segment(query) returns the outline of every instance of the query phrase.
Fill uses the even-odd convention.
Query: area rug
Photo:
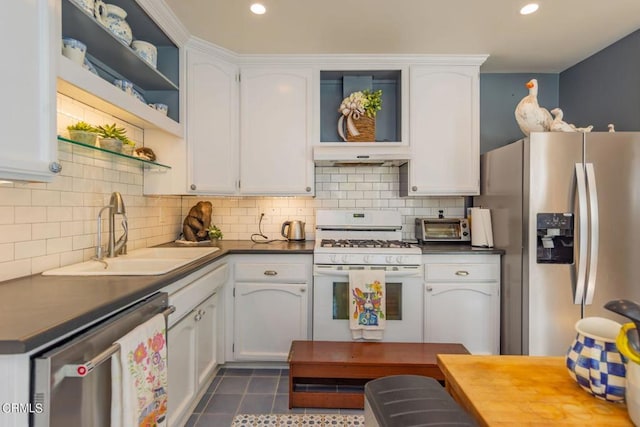
[[[341,427],[364,427],[364,415],[358,415],[320,414],[239,414],[234,417],[231,427],[268,427],[301,426],[326,427],[332,426]]]

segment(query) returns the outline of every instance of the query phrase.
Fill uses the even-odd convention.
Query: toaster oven
[[[432,241],[450,241],[465,242],[470,241],[470,231],[468,219],[464,218],[415,218],[415,237],[420,243]]]

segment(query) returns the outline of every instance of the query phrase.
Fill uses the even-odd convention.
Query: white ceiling
[[[192,34],[237,53],[280,54],[490,54],[489,58],[481,68],[481,72],[560,72],[640,28],[640,0],[537,0],[541,8],[533,15],[521,16],[518,11],[528,0],[263,0],[268,9],[266,15],[256,16],[249,11],[250,0],[165,0]]]

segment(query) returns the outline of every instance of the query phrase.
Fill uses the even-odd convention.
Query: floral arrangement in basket
[[[348,97],[344,98],[338,110],[342,114],[338,120],[338,133],[343,140],[349,142],[370,142],[375,141],[375,119],[377,112],[381,110],[382,106],[382,90],[372,91],[366,90],[351,93]]]

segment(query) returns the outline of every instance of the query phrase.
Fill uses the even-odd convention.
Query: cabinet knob
[[[191,190],[196,190],[197,188],[198,187],[194,184],[191,184],[190,187]]]
[[[277,271],[271,270],[265,270],[263,274],[267,276],[276,276],[278,274]]]
[[[194,318],[195,321],[200,321],[202,317],[199,311],[198,314],[197,312]]]
[[[301,287],[300,290],[301,294],[302,293],[306,292],[306,288],[305,287]]]
[[[412,191],[417,191],[418,190],[417,186],[412,186]]]
[[[467,271],[456,271],[455,275],[456,274],[458,276],[468,276],[469,274],[469,272]]]
[[[431,286],[427,286],[426,289],[426,291],[431,292],[433,291],[433,288]]]
[[[55,173],[60,173],[62,169],[62,165],[58,162],[54,162],[56,161],[49,163],[49,168],[50,172]]]
[[[307,186],[306,188],[306,192],[310,192],[311,191],[311,187]]]

